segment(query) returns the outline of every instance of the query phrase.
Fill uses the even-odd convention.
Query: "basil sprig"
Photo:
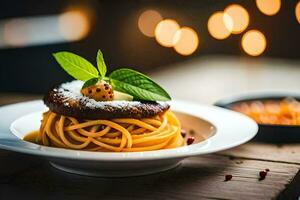
[[[84,81],[83,88],[88,87],[96,84],[100,80],[105,80],[109,82],[115,90],[129,94],[133,96],[135,100],[156,101],[166,101],[171,100],[170,95],[160,86],[147,76],[137,71],[130,69],[126,68],[122,68],[114,71],[106,78],[107,68],[103,56],[102,52],[98,50],[96,59],[97,65],[98,70],[87,60],[73,53],[67,52],[58,52],[53,54],[54,58],[67,73],[76,79]]]

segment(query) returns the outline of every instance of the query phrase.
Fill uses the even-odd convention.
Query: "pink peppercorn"
[[[265,179],[265,178],[267,174],[267,172],[265,171],[260,171],[259,174],[260,178],[258,179],[261,180]]]
[[[185,131],[187,130],[182,129],[181,132],[181,134],[183,138],[186,137],[187,132]]]
[[[228,181],[232,179],[232,175],[228,174],[226,175],[225,176],[225,180],[223,181]]]
[[[187,145],[191,145],[194,141],[196,139],[192,136],[191,136],[187,138]]]

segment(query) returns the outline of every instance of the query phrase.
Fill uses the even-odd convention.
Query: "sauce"
[[[37,143],[37,141],[36,141],[39,131],[33,131],[29,133],[24,136],[23,140],[34,143]]]
[[[282,100],[271,100],[251,101],[247,101],[234,104],[231,107],[232,110],[242,113],[250,117],[260,124],[264,124],[285,125],[300,125],[300,102],[291,98],[287,98]]]

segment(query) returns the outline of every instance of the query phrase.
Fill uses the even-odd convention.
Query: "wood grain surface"
[[[32,199],[94,199],[98,198],[105,199],[211,199],[273,199],[281,193],[292,180],[299,169],[299,165],[266,161],[246,159],[234,159],[231,157],[216,155],[209,155],[198,157],[189,158],[184,161],[181,166],[169,171],[152,175],[126,178],[102,178],[88,177],[70,174],[54,169],[45,161],[41,159],[29,156],[7,152],[2,152],[0,157],[1,161],[0,199]],[[270,170],[264,180],[259,180],[259,171],[269,168]],[[230,174],[234,177],[229,181],[224,181],[224,174]]]

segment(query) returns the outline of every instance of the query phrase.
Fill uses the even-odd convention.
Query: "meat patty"
[[[51,111],[56,113],[62,115],[73,117],[79,119],[101,119],[124,118],[135,118],[137,119],[151,117],[162,114],[169,109],[170,106],[166,103],[147,102],[133,101],[96,101],[87,97],[83,96],[80,92],[83,82],[81,81],[74,81],[66,83],[54,87],[48,91],[48,92],[44,97],[44,103],[48,106]]]

